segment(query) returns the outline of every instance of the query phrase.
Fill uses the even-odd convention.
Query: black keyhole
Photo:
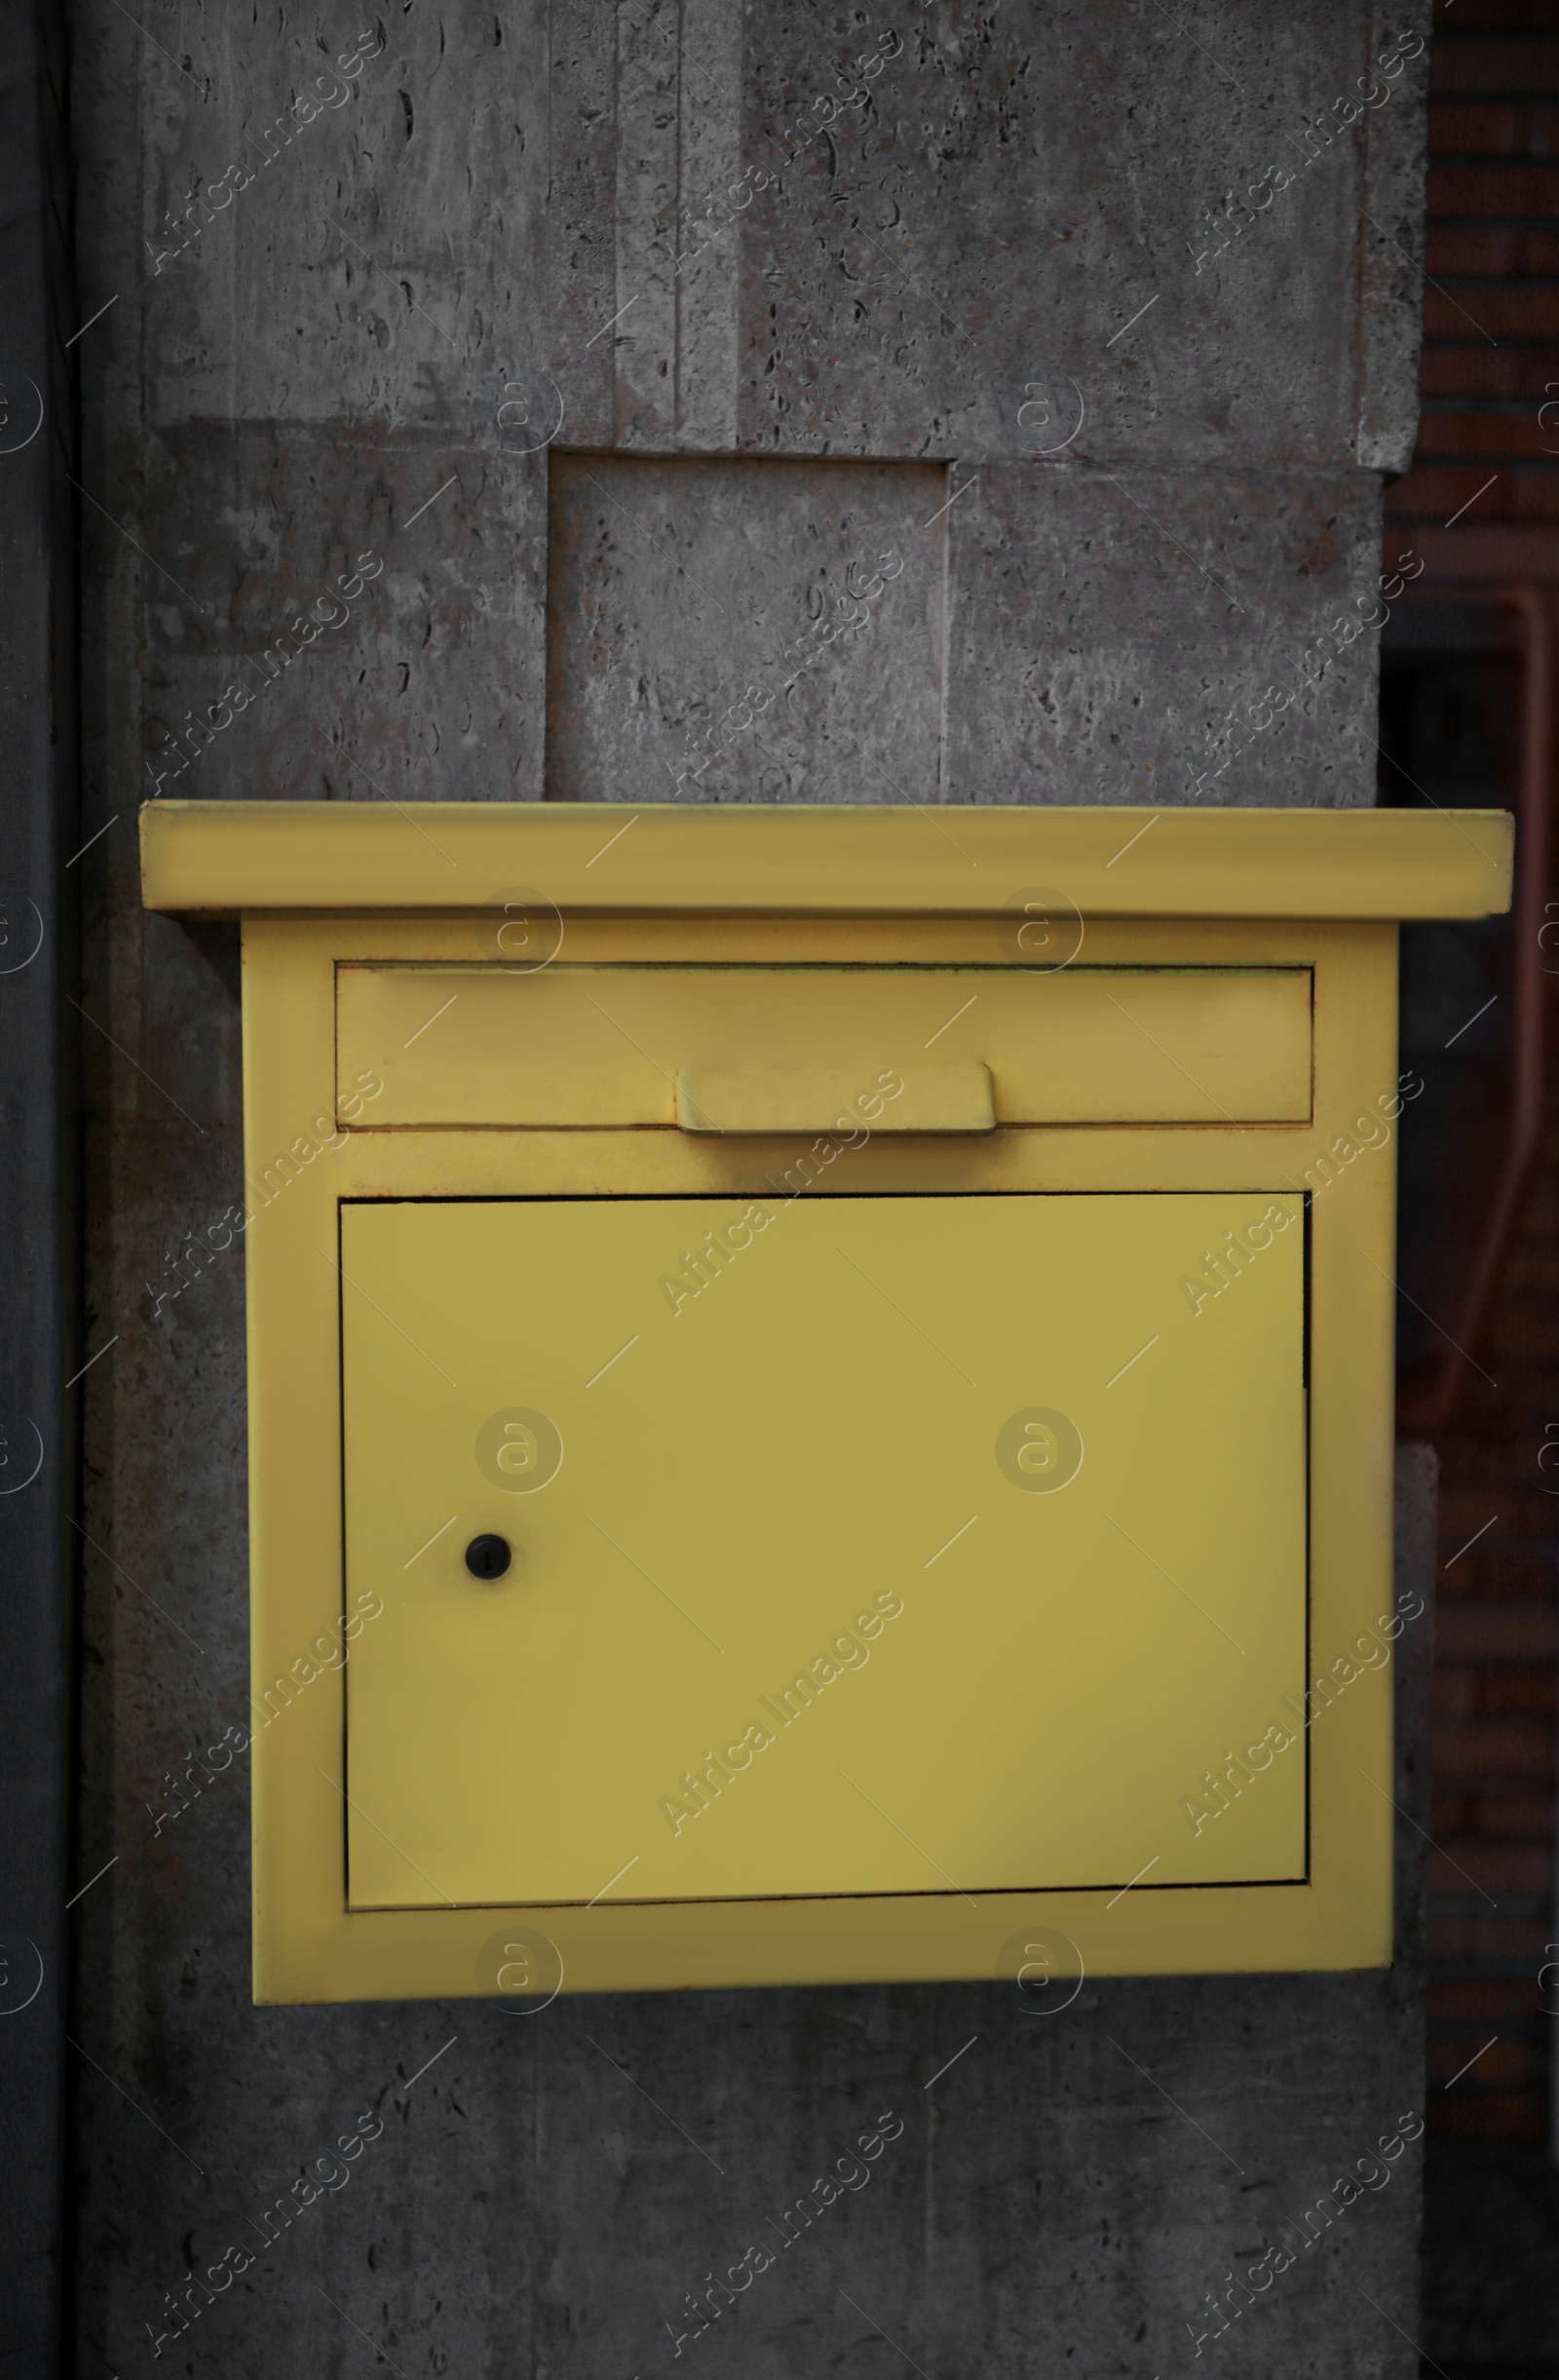
[[[482,1534],[473,1539],[465,1550],[466,1566],[473,1576],[483,1581],[492,1581],[503,1577],[511,1567],[512,1550],[508,1541],[498,1534]]]

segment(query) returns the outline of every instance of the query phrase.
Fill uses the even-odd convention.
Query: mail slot
[[[1397,1064],[1395,919],[1491,914],[1508,900],[1509,822],[1486,813],[1263,813],[1156,814],[984,810],[960,817],[957,850],[919,814],[155,803],[142,820],[146,900],[176,913],[244,916],[255,1996],[270,2002],[477,1994],[527,2007],[553,1991],[1006,1977],[1052,1956],[1075,1976],[1383,1965],[1390,1956],[1392,1658],[1406,1626],[1390,1582],[1395,1146],[1416,1084]],[[551,924],[516,948],[514,908]]]
[[[714,1108],[756,1117],[749,1130],[825,1131],[889,1063],[913,1087],[886,1129],[918,1110],[982,1119],[923,1129],[990,1129],[991,1124],[1301,1121],[1312,1112],[1311,971],[1304,969],[951,967],[558,966],[538,972],[522,967],[340,966],[337,973],[338,1094],[342,1118],[373,1130],[468,1126],[669,1125],[742,1130],[696,1121],[677,1081],[718,1080],[726,1090]],[[365,1066],[386,1086],[369,1112],[356,1088]],[[990,1075],[988,1092],[953,1070],[972,1060]],[[789,1122],[775,1096],[789,1078]]]

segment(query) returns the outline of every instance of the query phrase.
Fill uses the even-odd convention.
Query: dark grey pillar
[[[73,404],[64,341],[73,326],[65,245],[70,204],[60,20],[20,1],[0,10],[0,2373],[37,2380],[57,2371],[61,2315],[70,1712],[67,1672],[76,1566],[68,1518],[77,1510],[75,1394],[65,1384],[77,1367],[79,1231],[75,1193],[73,915],[67,864],[76,847]]]

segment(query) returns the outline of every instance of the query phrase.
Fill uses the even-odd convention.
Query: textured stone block
[[[148,481],[158,519],[156,566],[148,573],[143,794],[202,798],[524,799],[541,792],[547,456],[455,453],[416,435],[386,440],[367,463],[357,446],[287,425],[193,423],[165,434],[150,448]]]
[[[1285,12],[1281,44],[1251,15],[1221,7],[1196,24],[1121,1],[1062,19],[1031,0],[996,7],[932,0],[899,19],[789,0],[757,11],[644,0],[620,8],[526,3],[500,15],[400,16],[346,85],[332,60],[354,56],[297,25],[202,24],[194,107],[156,83],[137,253],[157,340],[147,359],[153,419],[228,415],[434,428],[467,445],[487,437],[512,382],[551,382],[577,444],[1008,458],[1036,452],[1035,384],[1057,389],[1079,455],[1144,464],[1403,466],[1414,416],[1425,0],[1391,17],[1307,0]],[[1402,39],[1420,44],[1384,83],[1371,62]]]
[[[951,561],[946,798],[956,801],[1356,804],[1373,800],[1378,645],[1364,620],[1378,617],[1379,492],[1366,474],[1234,480],[1130,471],[988,467],[948,516]]]
[[[946,504],[945,474],[934,466],[575,456],[551,454],[548,606],[548,795],[564,799],[870,802],[937,799],[941,736],[944,538],[925,523]]]

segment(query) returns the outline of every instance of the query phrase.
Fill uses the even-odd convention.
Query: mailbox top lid
[[[590,803],[155,801],[141,808],[142,891],[149,909],[184,913],[463,911],[539,894],[562,910],[985,915],[1057,893],[1090,917],[1297,919],[1470,918],[1505,912],[1510,902],[1514,821],[1506,811],[1288,808],[696,806]]]

